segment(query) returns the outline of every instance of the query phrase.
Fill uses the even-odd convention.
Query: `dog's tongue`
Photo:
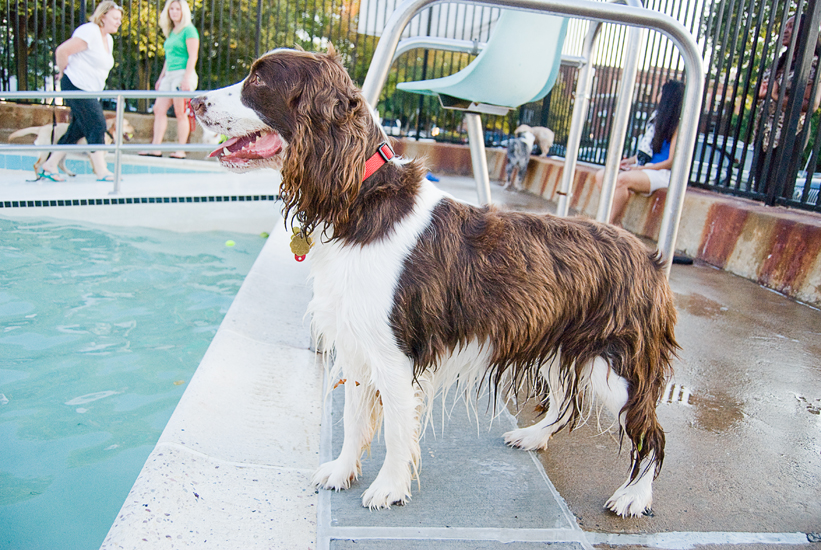
[[[227,157],[249,159],[260,159],[269,157],[278,153],[282,147],[282,141],[279,135],[274,132],[255,132],[255,133],[243,136],[234,137],[221,144],[220,148],[212,152],[208,157],[214,157],[223,158]]]

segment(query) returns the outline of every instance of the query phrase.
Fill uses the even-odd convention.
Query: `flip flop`
[[[113,174],[110,174],[97,179],[98,182],[114,182],[114,178]]]
[[[180,155],[171,154],[170,156],[169,154],[169,158],[183,160],[187,158],[185,155],[180,156]]]
[[[162,153],[154,153],[146,151],[137,152],[139,156],[158,157],[162,157]]]
[[[45,179],[49,180],[53,182],[63,182],[67,181],[58,173],[50,172],[43,170],[37,174],[39,179]]]

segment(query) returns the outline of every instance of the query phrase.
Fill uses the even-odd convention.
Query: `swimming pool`
[[[139,228],[113,228],[59,221],[0,218],[0,548],[98,548],[249,270],[265,241],[261,236],[220,232],[181,233]]]

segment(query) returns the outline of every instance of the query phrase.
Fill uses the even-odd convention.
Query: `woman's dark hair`
[[[671,80],[663,85],[661,93],[661,98],[656,110],[655,129],[652,144],[653,153],[660,153],[664,141],[670,141],[678,125],[682,108],[684,92],[684,85],[681,81],[675,80]]]
[[[787,61],[787,55],[789,51],[789,47],[784,50],[784,51],[779,58],[777,63],[775,72],[776,74],[783,69]],[[799,19],[799,23],[797,26],[793,23],[793,33],[802,36],[804,31],[805,20],[805,16],[803,13]],[[814,57],[821,57],[821,34],[820,32],[815,42]],[[799,57],[797,47],[790,62],[790,70],[793,70]]]

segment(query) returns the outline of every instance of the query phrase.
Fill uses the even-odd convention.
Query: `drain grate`
[[[677,404],[687,406],[693,406],[690,402],[691,393],[689,388],[670,382],[669,381],[665,388],[661,402],[667,404]]]

